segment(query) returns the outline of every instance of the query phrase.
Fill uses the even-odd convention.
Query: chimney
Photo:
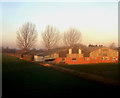
[[[79,49],[79,54],[81,54],[81,49]]]
[[[72,49],[69,49],[69,54],[72,54]]]

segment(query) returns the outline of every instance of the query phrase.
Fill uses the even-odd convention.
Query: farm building
[[[47,51],[34,55],[34,61],[41,62],[45,61],[49,61],[50,59],[50,61],[54,60],[59,57],[59,54],[53,51],[54,50],[51,50]]]
[[[23,59],[29,61],[33,61],[34,59],[34,55],[40,53],[44,51],[40,50],[32,50],[25,52],[24,52],[21,50],[19,51],[14,55],[17,56],[21,59]]]
[[[91,62],[95,63],[93,62],[97,63],[104,62],[109,62],[107,63],[111,62],[115,62],[118,61],[118,52],[119,51],[115,50],[105,47],[98,49],[91,52],[90,55],[91,61],[89,62],[93,63]]]
[[[66,64],[80,64],[95,63],[113,63],[118,61],[118,51],[116,50],[105,47],[85,47],[87,48],[79,47],[71,47],[73,48],[69,48],[57,50],[50,50],[34,56],[34,60],[37,61],[54,60],[57,64],[61,63]]]

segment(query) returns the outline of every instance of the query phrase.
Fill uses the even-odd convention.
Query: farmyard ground
[[[42,66],[39,64],[34,63],[25,61],[24,60],[20,60],[17,58],[6,55],[2,55],[2,66],[3,70],[2,74],[3,88],[3,98],[6,97],[10,98],[13,97],[21,97],[25,96],[29,97],[42,96],[56,96],[54,95],[61,96],[65,95],[68,96],[72,96],[79,95],[77,96],[86,95],[102,95],[107,94],[112,95],[116,95],[117,93],[116,87],[110,87],[96,83],[95,83],[78,78],[61,72],[55,70],[47,67]]]

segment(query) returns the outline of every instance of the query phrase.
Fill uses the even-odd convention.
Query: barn
[[[38,62],[51,61],[52,61],[59,57],[59,54],[52,50],[48,50],[43,52],[42,52],[38,54],[34,55],[34,61]]]
[[[109,63],[113,62],[117,62],[118,60],[118,51],[116,50],[105,47],[101,47],[101,48],[95,50],[91,52],[90,53],[90,59],[91,59],[90,63],[108,63],[111,62]]]
[[[118,51],[116,50],[105,47],[88,47],[84,49],[82,48],[77,47],[74,47],[67,49],[59,52],[58,55],[59,53],[59,57],[55,59],[55,60],[57,64],[61,63],[68,64],[81,64],[96,63],[114,63],[118,61]]]
[[[78,47],[74,46],[76,47],[70,47],[58,49],[48,50],[40,53],[36,55],[34,55],[34,61],[40,62],[47,61],[53,61],[57,64],[82,64],[97,63],[114,63],[118,61],[118,50],[107,48],[109,47],[80,47],[76,46]]]

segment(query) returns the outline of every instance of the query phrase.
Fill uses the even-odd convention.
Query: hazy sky
[[[80,30],[82,34],[82,43],[87,45],[90,44],[102,44],[108,46],[110,43],[115,42],[117,46],[118,42],[118,3],[116,2],[99,2],[101,3],[95,2],[87,2],[83,3],[79,2],[70,3],[66,2],[61,3],[49,2],[50,3],[36,2],[27,3],[23,2],[24,3],[16,2],[3,2],[2,5],[2,33],[2,40],[3,46],[16,47],[16,32],[24,23],[29,21],[30,22],[34,23],[38,32],[38,40],[36,44],[36,48],[41,48],[40,38],[40,34],[45,28],[47,24],[52,25],[58,28],[61,32],[62,33],[70,27],[74,27]]]

